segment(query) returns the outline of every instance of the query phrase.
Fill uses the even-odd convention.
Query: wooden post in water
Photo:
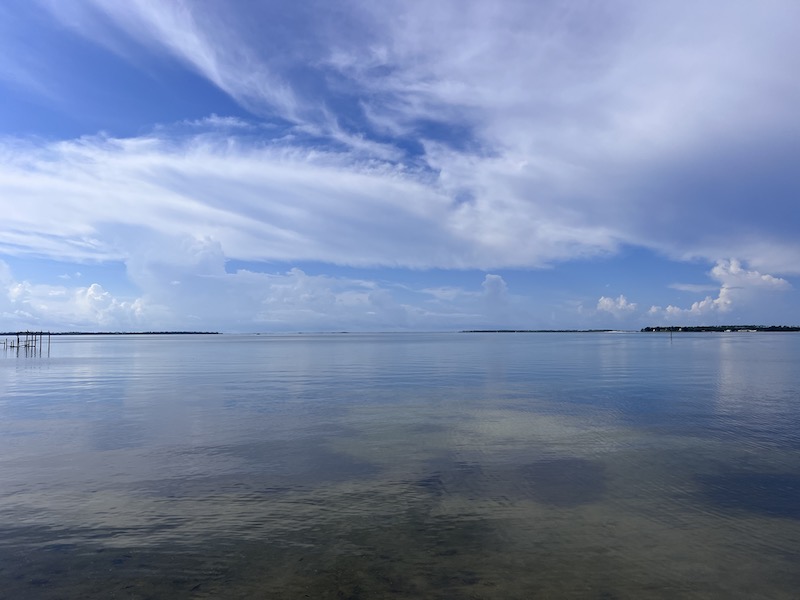
[[[0,340],[0,345],[4,349],[15,349],[18,356],[20,352],[20,349],[24,349],[25,355],[40,356],[44,356],[44,331],[29,331],[21,331],[14,333],[11,339]],[[47,354],[49,357],[51,346],[51,332],[47,332]]]

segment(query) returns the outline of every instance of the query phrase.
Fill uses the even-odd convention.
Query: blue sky
[[[800,4],[793,1],[605,2],[377,2],[8,0],[0,9],[0,329],[101,330],[208,329],[228,331],[451,330],[466,328],[623,328],[665,324],[800,324],[800,277],[800,69]]]

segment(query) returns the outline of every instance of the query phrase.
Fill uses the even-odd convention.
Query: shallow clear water
[[[11,598],[689,598],[798,598],[800,575],[800,336],[786,333],[666,334],[450,334],[56,337],[47,357],[0,352],[0,595]]]

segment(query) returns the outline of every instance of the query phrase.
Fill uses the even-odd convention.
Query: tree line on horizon
[[[709,325],[705,326],[659,326],[645,327],[640,330],[642,332],[743,332],[750,332],[754,331],[761,332],[800,332],[800,326],[773,325],[769,326],[757,325]]]

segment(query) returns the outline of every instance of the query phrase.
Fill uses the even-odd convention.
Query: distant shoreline
[[[210,331],[155,331],[133,332],[80,332],[76,331],[68,332],[53,332],[37,330],[38,331],[26,330],[24,331],[17,331],[0,333],[0,336],[13,336],[25,334],[41,334],[55,336],[87,336],[138,335],[218,335],[220,332]]]
[[[623,330],[615,329],[585,329],[581,330],[573,329],[555,329],[551,330],[543,329],[538,330],[522,329],[487,329],[485,330],[463,330],[459,333],[603,333],[622,332]],[[624,330],[626,332],[633,332],[633,330]]]
[[[800,332],[800,326],[788,326],[782,325],[778,326],[746,325],[722,325],[720,326],[664,326],[646,327],[640,330],[647,333],[658,332],[739,332]]]
[[[493,329],[463,330],[459,333],[641,333],[667,332],[671,333],[700,332],[800,332],[800,326],[775,325],[771,326],[755,325],[723,325],[719,326],[659,326],[645,327],[638,331],[634,330],[604,329]]]
[[[461,330],[457,333],[588,333],[677,333],[712,332],[800,332],[800,326],[774,325],[770,326],[756,325],[723,325],[719,326],[653,326],[645,327],[639,330],[605,329],[479,329]],[[18,335],[69,336],[145,336],[196,335],[223,335],[218,331],[153,331],[119,332],[103,331],[83,332],[79,331],[53,332],[41,330],[21,330],[23,331],[0,332],[0,337],[13,337]],[[336,332],[313,332],[317,334],[343,334],[352,332],[338,331]],[[244,335],[272,335],[269,333],[258,332]],[[284,333],[277,333],[274,335],[287,335]],[[300,335],[307,332],[295,332]],[[429,332],[415,332],[419,333],[431,333]]]

